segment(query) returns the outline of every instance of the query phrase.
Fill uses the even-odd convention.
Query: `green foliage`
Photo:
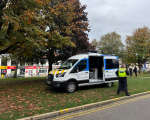
[[[97,51],[98,48],[98,43],[97,39],[94,38],[91,42],[91,43]]]
[[[39,25],[40,21],[42,18],[42,16],[36,12],[40,8],[39,5],[36,0],[35,1],[27,0],[26,1],[22,0],[16,0],[18,1],[10,0],[11,1],[5,0],[3,4],[3,8],[2,5],[0,8],[2,12],[1,12],[0,16],[2,20],[1,21],[0,27],[1,31],[0,36],[1,41],[0,42],[0,48],[1,52],[6,52],[13,53],[16,51],[27,49],[25,50],[29,52],[28,53],[32,53],[30,52],[28,50],[27,47],[32,48],[33,46],[40,47],[39,43],[41,43],[45,42],[45,38],[44,37],[46,34],[44,30],[40,29],[38,25]],[[21,48],[23,49],[18,49]],[[40,33],[40,37],[39,35]]]
[[[1,66],[7,66],[7,61],[11,60],[10,59],[9,55],[1,55]]]
[[[76,15],[72,10],[74,9],[73,4],[74,0],[65,2],[66,3],[62,3],[63,0],[59,0],[59,2],[55,1],[56,2],[49,0],[32,0],[34,1],[29,0],[23,1],[25,0],[19,0],[15,1],[11,0],[9,1],[5,0],[3,4],[1,4],[0,8],[2,12],[0,14],[0,19],[1,17],[0,24],[0,40],[1,38],[0,45],[0,54],[9,53],[13,53],[18,52],[23,55],[29,57],[31,57],[33,53],[35,48],[40,50],[43,49],[44,51],[46,43],[50,47],[54,47],[59,48],[63,46],[61,45],[74,46],[74,44],[70,41],[70,37],[68,37],[72,34],[71,30],[74,29],[74,24],[72,20]],[[63,32],[69,36],[63,36],[62,37],[61,32]],[[47,40],[50,40],[50,43],[47,43]],[[67,23],[67,26],[64,24]],[[56,4],[51,4],[54,3]]]
[[[43,63],[45,62],[43,56],[48,56],[45,58],[49,60],[50,67],[56,61],[60,60],[61,56],[65,59],[74,54],[83,52],[87,51],[88,48],[93,47],[89,44],[87,35],[84,31],[89,31],[88,24],[87,13],[83,12],[86,6],[81,6],[79,0],[65,0],[67,1],[61,0],[16,0],[17,1],[11,0],[5,0],[0,6],[1,11],[0,16],[0,54],[8,53],[17,54],[18,60],[22,60],[37,63],[40,61]],[[56,55],[60,56],[56,58]],[[70,50],[68,51],[65,50]]]
[[[139,28],[135,30],[134,31],[132,35],[131,36],[127,36],[126,41],[126,53],[128,56],[126,59],[126,63],[134,63],[136,64],[137,62],[140,69],[140,74],[142,71],[141,72],[142,68],[142,64],[147,61],[148,61],[148,58],[150,54],[150,35],[149,33],[150,31],[148,27],[142,27],[144,28]]]
[[[71,41],[72,29],[74,29],[75,25],[75,23],[71,21],[77,16],[75,12],[73,12],[73,8],[74,10],[75,8],[74,4],[77,3],[73,0],[64,2],[63,0],[59,0],[59,2],[57,1],[51,1],[49,5],[49,3],[45,4],[45,6],[43,8],[42,14],[46,15],[45,16],[44,21],[45,26],[46,24],[46,31],[48,35],[46,38],[47,40],[47,44],[45,45],[49,48],[53,48],[53,47],[57,48],[61,48],[64,46],[62,45],[70,46],[74,47],[74,43]]]
[[[122,51],[124,46],[121,41],[121,36],[115,32],[111,32],[113,33],[108,33],[102,36],[99,42],[99,50],[105,51],[103,52],[106,54],[114,54],[118,56],[120,55],[121,49]]]
[[[150,74],[150,71],[143,71],[143,74]]]
[[[99,41],[98,42],[95,38],[92,42],[92,45],[96,46],[97,49],[104,52],[104,54],[114,54],[120,57],[123,57],[124,50],[124,46],[121,41],[121,36],[115,32],[110,32],[112,33],[108,33],[102,36],[101,37]]]
[[[89,31],[88,26],[88,22],[87,15],[84,11],[84,8],[85,10],[86,6],[81,6],[79,0],[72,0],[64,2],[61,0],[60,0],[58,4],[57,2],[50,5],[52,6],[50,7],[55,8],[55,13],[58,10],[57,15],[53,13],[54,10],[52,8],[51,11],[53,11],[51,13],[55,17],[51,17],[52,15],[49,14],[49,7],[45,10],[47,10],[46,15],[46,24],[48,27],[47,31],[50,35],[47,39],[48,41],[46,46],[45,44],[45,48],[47,48],[46,52],[49,63],[49,70],[53,69],[52,68],[52,64],[57,61],[60,60],[64,61],[65,60],[69,57],[78,53],[82,53],[86,51],[90,46],[87,35],[85,32],[85,31]],[[56,35],[53,41],[52,37],[53,38],[52,36],[55,35],[54,32],[61,33],[57,35],[64,36],[59,39],[58,39]]]

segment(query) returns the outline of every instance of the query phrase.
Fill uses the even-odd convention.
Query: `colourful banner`
[[[25,66],[25,69],[36,69],[36,66]]]
[[[17,67],[15,66],[7,66],[7,69],[15,69]]]
[[[7,66],[0,66],[0,69],[7,69]]]

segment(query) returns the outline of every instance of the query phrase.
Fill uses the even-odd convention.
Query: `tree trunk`
[[[17,72],[19,60],[19,56],[16,61],[16,65],[15,72],[13,78],[17,78]]]
[[[139,69],[139,74],[142,74],[142,64],[140,64],[138,65]]]
[[[49,49],[48,57],[49,67],[48,71],[49,73],[52,69],[53,60],[55,56],[54,55],[54,50],[52,48],[50,51]]]
[[[53,64],[51,59],[48,59],[49,65],[48,73],[49,72],[52,70],[52,64]]]

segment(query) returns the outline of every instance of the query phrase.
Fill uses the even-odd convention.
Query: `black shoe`
[[[126,96],[131,96],[128,94],[126,94]]]

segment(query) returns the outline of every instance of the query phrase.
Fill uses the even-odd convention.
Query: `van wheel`
[[[75,92],[77,86],[75,82],[71,81],[69,82],[68,82],[65,88],[67,93],[71,93]]]
[[[113,83],[109,82],[110,83],[106,83],[106,85],[108,88],[112,87]]]

